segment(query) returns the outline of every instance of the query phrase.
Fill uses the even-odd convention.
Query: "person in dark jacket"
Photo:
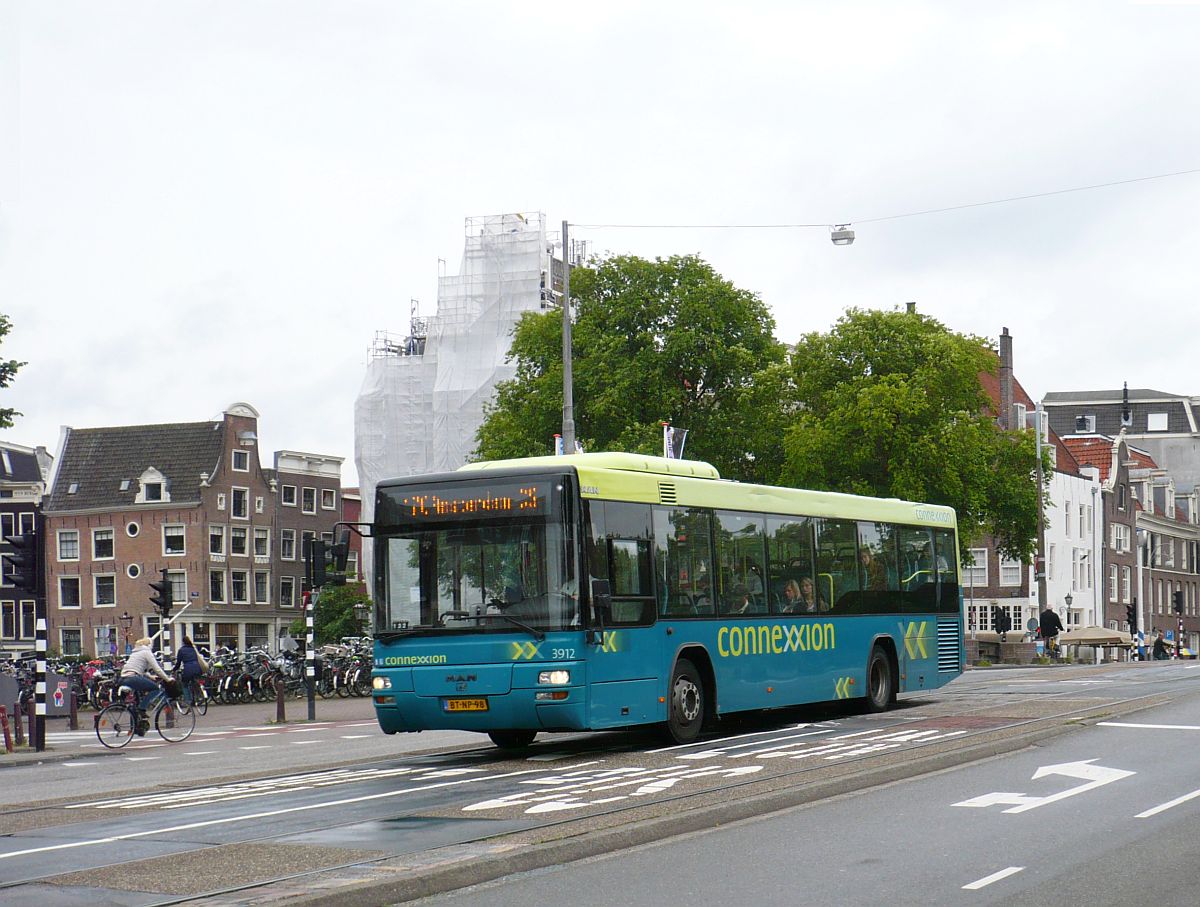
[[[191,638],[185,635],[183,639],[183,643],[175,655],[180,671],[180,679],[185,683],[200,676],[208,670],[208,665],[200,654]]]
[[[1163,631],[1159,630],[1153,644],[1152,657],[1155,660],[1168,660],[1170,656],[1167,650]]]

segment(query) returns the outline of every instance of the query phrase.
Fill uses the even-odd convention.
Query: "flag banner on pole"
[[[664,453],[667,458],[678,459],[682,459],[685,444],[688,431],[687,429],[680,429],[667,425],[664,429]]]
[[[564,444],[562,436],[559,434],[554,434],[554,455],[559,456],[564,455]]]

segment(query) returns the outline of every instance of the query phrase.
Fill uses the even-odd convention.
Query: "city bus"
[[[457,471],[385,481],[377,487],[373,522],[375,607],[373,701],[384,733],[455,729],[483,732],[500,748],[526,748],[539,732],[599,730],[658,723],[678,744],[690,743],[720,715],[837,700],[872,712],[888,709],[900,693],[935,689],[961,674],[964,656],[955,512],[944,506],[727,481],[708,463],[622,453],[585,453],[468,464]]]

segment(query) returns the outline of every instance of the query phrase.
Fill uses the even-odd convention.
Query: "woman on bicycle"
[[[120,684],[129,687],[138,693],[138,709],[144,714],[147,696],[158,691],[159,687],[153,678],[156,676],[167,681],[168,676],[160,664],[151,648],[151,639],[143,637],[137,640],[131,654],[127,657],[121,670]]]
[[[177,665],[180,670],[179,678],[182,682],[186,702],[191,700],[192,694],[192,682],[208,671],[208,665],[189,636],[184,635],[182,645],[176,653]]]

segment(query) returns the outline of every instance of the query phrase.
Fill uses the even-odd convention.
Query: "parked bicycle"
[[[148,697],[145,713],[139,711],[137,693],[128,686],[120,686],[117,695],[117,701],[105,708],[95,716],[95,727],[98,738],[105,747],[115,749],[125,747],[134,736],[145,736],[149,729],[151,720],[148,714],[153,707],[153,727],[166,742],[181,742],[192,735],[196,722],[196,709],[182,700],[182,686],[175,680],[160,682],[160,689]]]

